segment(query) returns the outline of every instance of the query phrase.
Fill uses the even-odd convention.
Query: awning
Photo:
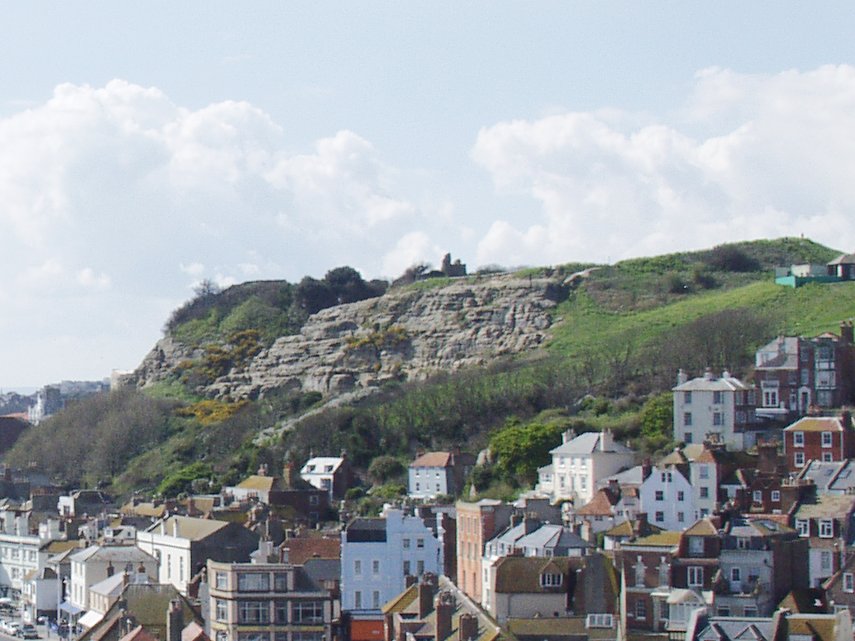
[[[68,601],[66,601],[59,605],[59,609],[73,616],[77,615],[83,612],[83,608],[79,608]]]
[[[88,629],[92,627],[98,623],[103,619],[103,614],[93,610],[89,610],[78,620],[78,624]]]

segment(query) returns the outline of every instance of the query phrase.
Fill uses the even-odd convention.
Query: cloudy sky
[[[136,366],[160,335],[164,321],[204,277],[226,285],[253,279],[320,277],[333,266],[352,265],[368,277],[395,277],[416,261],[438,262],[447,250],[473,267],[616,260],[745,239],[802,234],[841,250],[855,251],[855,15],[849,3],[629,2],[220,2],[7,2],[0,10],[0,303],[0,328],[6,347],[0,366],[0,388],[38,386],[63,379],[97,379]]]

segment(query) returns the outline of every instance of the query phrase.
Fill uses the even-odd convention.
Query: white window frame
[[[805,463],[805,455],[803,451],[799,451],[794,453],[794,467],[804,467]]]
[[[702,587],[704,579],[703,566],[689,566],[687,570],[687,583],[689,587]]]
[[[819,524],[819,532],[818,536],[821,538],[833,538],[833,533],[834,529],[833,524],[833,519],[820,519]]]
[[[805,440],[803,431],[793,431],[793,447],[804,447]]]
[[[821,448],[829,448],[833,447],[833,437],[832,432],[828,431],[822,431],[821,434]]]

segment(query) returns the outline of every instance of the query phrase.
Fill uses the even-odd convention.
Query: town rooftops
[[[684,531],[684,535],[689,536],[718,536],[718,528],[707,518],[702,518],[695,522],[694,524]]]
[[[155,558],[136,546],[130,545],[94,545],[79,551],[70,556],[71,561],[80,563],[90,561],[113,562],[113,561],[124,564],[135,564],[141,562],[156,562]],[[121,569],[117,567],[117,571]]]
[[[823,462],[813,459],[808,461],[804,468],[797,475],[797,479],[808,479],[814,482],[819,492],[845,493],[855,486],[855,464],[850,460],[830,462]]]
[[[633,541],[627,541],[622,543],[622,547],[626,548],[631,546],[646,547],[673,547],[679,544],[682,533],[671,531],[660,531],[659,533],[655,533],[644,537],[639,538]]]
[[[619,501],[620,495],[607,487],[599,489],[588,503],[576,510],[576,515],[589,516],[611,516],[613,511],[613,506]]]
[[[757,350],[755,357],[755,369],[777,369],[796,370],[799,368],[798,349],[800,339],[797,337],[785,337],[781,336]]]

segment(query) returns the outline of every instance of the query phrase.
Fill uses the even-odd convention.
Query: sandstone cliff
[[[553,321],[551,312],[563,294],[560,282],[549,278],[520,278],[509,274],[481,279],[463,278],[442,287],[394,290],[381,297],[326,309],[310,317],[299,334],[281,337],[239,371],[233,370],[203,390],[209,396],[234,399],[258,397],[275,388],[286,388],[322,392],[329,400],[338,396],[369,391],[386,381],[422,379],[434,373],[481,365],[497,357],[525,352],[536,348],[544,342]],[[130,380],[140,386],[168,378],[181,360],[200,356],[168,337],[160,340]]]

